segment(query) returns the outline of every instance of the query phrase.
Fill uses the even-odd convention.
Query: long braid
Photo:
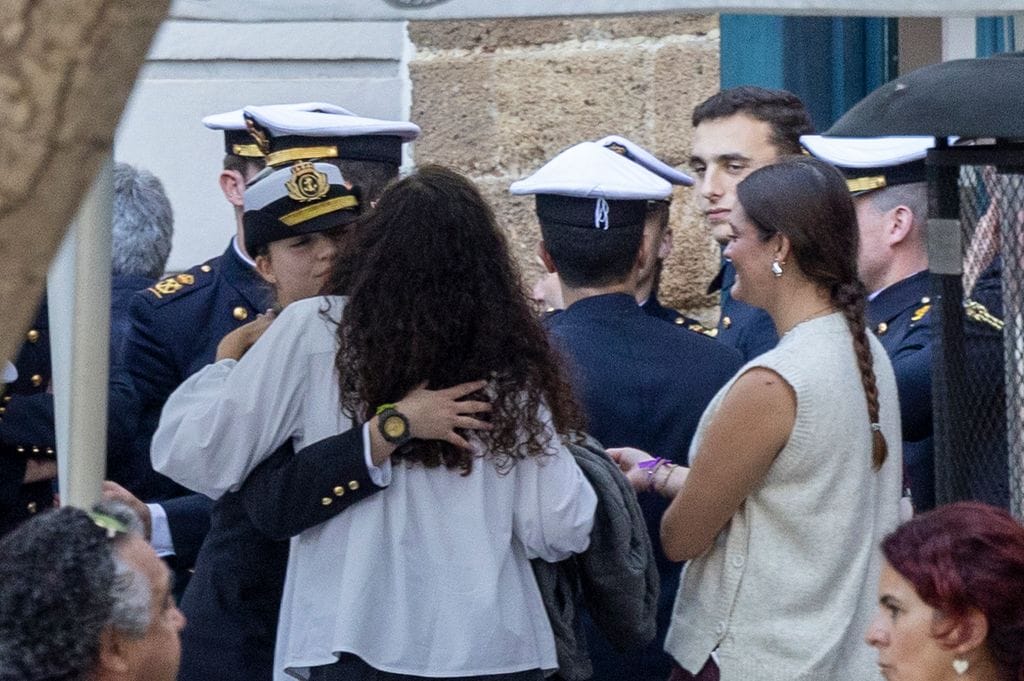
[[[857,258],[859,243],[856,212],[846,182],[837,169],[820,160],[805,156],[787,158],[754,171],[737,185],[737,197],[747,216],[756,227],[763,242],[778,232],[788,239],[792,256],[803,275],[811,282],[829,292],[832,304],[843,313],[849,328],[867,402],[871,435],[873,469],[878,472],[887,457],[887,444],[880,428],[880,400],[865,321],[865,289],[857,275]]]
[[[872,433],[872,462],[874,470],[879,470],[887,458],[887,444],[879,425],[879,396],[870,348],[864,320],[865,298],[865,287],[859,280],[834,285],[831,294],[833,302],[844,315],[853,338],[853,344],[866,397]]]

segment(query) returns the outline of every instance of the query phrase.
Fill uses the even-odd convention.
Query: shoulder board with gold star
[[[982,303],[969,299],[964,302],[964,308],[967,318],[975,322],[985,324],[998,331],[1004,330],[1004,321],[989,312],[989,311]]]
[[[161,305],[171,300],[178,299],[190,292],[201,288],[213,281],[213,268],[208,262],[179,274],[166,277],[158,281],[144,291],[144,297],[155,305]]]

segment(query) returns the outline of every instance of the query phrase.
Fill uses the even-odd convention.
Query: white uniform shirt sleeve
[[[169,523],[165,509],[159,504],[146,504],[150,512],[151,524],[151,537],[150,541],[151,545],[158,556],[163,557],[175,555],[172,536],[170,532]]]
[[[517,474],[516,502],[513,519],[514,532],[524,546],[528,558],[540,558],[549,562],[563,560],[572,554],[584,551],[589,545],[597,499],[594,491],[571,454],[555,435],[550,447],[556,448],[555,454],[531,457],[517,462],[515,466],[523,468]]]
[[[151,447],[151,456],[154,469],[186,487],[215,499],[238,487],[255,466],[295,434],[299,428],[309,351],[306,339],[311,334],[324,333],[319,315],[319,298],[289,305],[240,361],[224,360],[207,366],[190,377],[175,390],[165,404]]]
[[[362,432],[364,451],[364,460],[368,470],[368,474],[372,482],[379,487],[386,487],[390,485],[391,481],[391,458],[386,459],[380,466],[375,465],[371,457],[372,449],[371,438],[369,430],[370,425],[368,421],[362,427]]]

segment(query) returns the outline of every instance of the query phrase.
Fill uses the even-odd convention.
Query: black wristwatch
[[[385,404],[377,408],[376,413],[378,417],[378,430],[386,441],[400,447],[412,439],[409,422],[406,416],[399,412],[394,404]]]

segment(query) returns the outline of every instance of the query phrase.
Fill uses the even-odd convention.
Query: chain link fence
[[[933,367],[933,407],[935,442],[936,503],[975,499],[1010,509],[1018,517],[1024,517],[1024,260],[1024,146],[997,144],[988,146],[939,148],[929,153],[929,254],[935,303]]]

